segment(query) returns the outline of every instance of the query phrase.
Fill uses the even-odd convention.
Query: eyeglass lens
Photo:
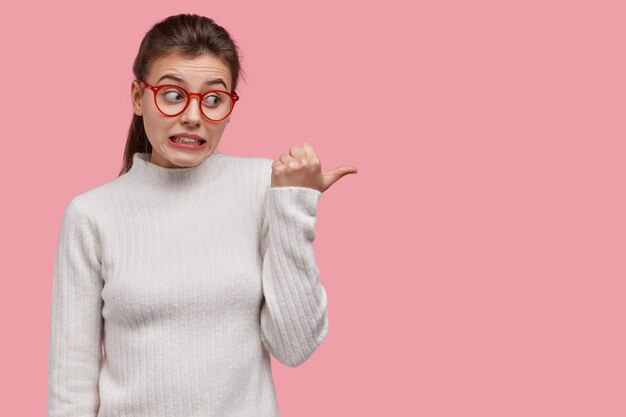
[[[222,119],[228,114],[232,107],[232,100],[230,96],[222,92],[212,91],[205,94],[202,99],[202,110],[205,116],[211,119],[216,120]],[[160,89],[157,95],[157,105],[162,112],[168,115],[175,115],[181,112],[187,103],[188,98],[184,91],[175,87],[165,87]]]

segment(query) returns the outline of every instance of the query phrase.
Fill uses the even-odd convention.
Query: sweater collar
[[[191,167],[171,168],[161,166],[150,161],[151,153],[146,153],[136,152],[133,156],[133,162],[128,172],[133,177],[142,182],[164,187],[173,186],[177,188],[186,187],[191,187],[195,184],[205,183],[216,177],[221,170],[223,155],[218,153],[211,154],[199,164]]]

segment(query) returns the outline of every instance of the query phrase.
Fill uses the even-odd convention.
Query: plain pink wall
[[[133,61],[144,33],[162,17],[185,12],[203,14],[228,29],[241,48],[246,79],[238,90],[242,98],[219,145],[223,153],[276,158],[294,144],[310,141],[317,149],[325,171],[346,163],[360,169],[332,186],[320,201],[315,254],[329,299],[329,336],[309,361],[294,370],[273,361],[281,416],[626,416],[625,310],[624,293],[626,238],[624,180],[626,77],[624,3],[616,1],[522,1],[342,2],[325,0],[307,3],[287,1],[274,2],[138,1],[113,3],[73,2],[19,2],[1,5],[2,73],[2,251],[1,416],[41,416],[46,414],[49,313],[54,258],[63,209],[73,196],[117,177],[132,111],[129,96]]]

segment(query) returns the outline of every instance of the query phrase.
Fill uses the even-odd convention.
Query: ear
[[[143,90],[134,79],[131,84],[131,99],[133,107],[133,112],[138,116],[142,116],[143,112],[141,104],[141,98],[143,94]]]

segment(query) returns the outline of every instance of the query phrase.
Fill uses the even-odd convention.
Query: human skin
[[[139,116],[143,116],[144,128],[152,149],[151,162],[167,168],[180,168],[198,165],[211,155],[218,146],[227,123],[232,115],[221,121],[212,121],[203,117],[198,106],[198,98],[194,96],[184,112],[174,117],[168,117],[159,112],[154,103],[153,93],[141,87],[134,79],[131,85],[131,97],[134,113]],[[180,85],[188,91],[205,93],[211,89],[222,89],[231,92],[231,72],[225,63],[212,54],[203,54],[191,60],[177,53],[172,53],[155,60],[151,65],[147,79],[142,80],[154,86],[162,84]],[[306,142],[301,145],[293,145],[288,152],[281,155],[272,165],[271,187],[294,186],[308,187],[323,192],[345,175],[358,173],[357,168],[350,166],[341,166],[322,174],[320,158],[312,145]],[[169,136],[181,133],[191,133],[201,137],[207,141],[205,148],[196,150],[179,148],[170,144]],[[184,84],[169,78],[159,81],[164,74],[173,74],[185,81]],[[221,79],[225,85],[219,84],[204,86],[206,80]]]

